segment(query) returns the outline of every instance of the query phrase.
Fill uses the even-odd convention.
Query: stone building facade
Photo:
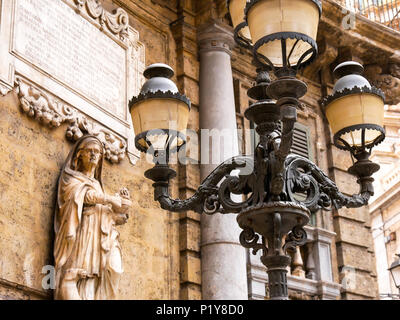
[[[381,168],[380,172],[376,174],[377,188],[376,193],[370,202],[371,225],[376,255],[376,263],[379,292],[381,298],[399,298],[399,292],[395,285],[388,269],[397,257],[395,255],[400,253],[400,245],[399,234],[400,226],[399,222],[400,214],[400,192],[399,149],[400,143],[399,139],[400,125],[400,109],[398,105],[396,106],[388,106],[385,111],[385,126],[387,137],[384,142],[374,151],[373,155],[374,161],[380,164]]]
[[[153,199],[153,185],[143,174],[151,165],[134,148],[127,109],[109,110],[116,103],[127,106],[127,99],[137,93],[143,81],[142,73],[145,66],[158,62],[166,63],[175,70],[174,80],[181,92],[190,98],[192,105],[188,128],[198,134],[200,129],[227,128],[237,131],[228,154],[221,154],[221,160],[236,153],[251,153],[254,139],[247,131],[253,126],[243,115],[250,102],[246,93],[255,81],[256,72],[252,62],[251,52],[236,46],[225,0],[85,0],[56,0],[68,5],[70,20],[85,19],[92,41],[98,37],[103,45],[111,39],[120,46],[109,45],[114,51],[107,63],[72,55],[52,66],[47,56],[37,56],[37,39],[28,36],[22,24],[32,24],[32,35],[43,34],[45,19],[41,20],[38,4],[45,4],[50,0],[0,0],[0,185],[0,299],[52,299],[53,291],[43,286],[47,266],[53,265],[53,223],[58,179],[61,169],[74,141],[82,134],[97,134],[106,146],[107,160],[103,169],[103,181],[108,193],[114,193],[122,184],[130,191],[133,204],[129,222],[120,229],[124,269],[119,292],[119,299],[263,299],[267,297],[265,270],[257,258],[239,245],[239,231],[234,215],[206,217],[191,211],[180,213],[164,212]],[[335,181],[341,191],[350,195],[359,192],[355,179],[346,171],[351,165],[350,155],[334,148],[327,121],[318,102],[331,91],[334,81],[331,70],[340,62],[354,60],[366,65],[366,75],[371,82],[385,91],[388,105],[398,104],[400,88],[400,33],[347,10],[344,1],[324,0],[318,37],[319,57],[298,76],[308,84],[308,93],[302,100],[303,110],[299,111],[299,123],[304,132],[308,156]],[[307,228],[309,243],[295,252],[289,278],[290,298],[295,299],[375,299],[379,298],[375,256],[368,208],[319,211]],[[172,186],[172,196],[183,199],[193,194],[204,177],[213,169],[212,165],[200,165],[201,144],[194,133],[189,141],[189,163],[173,165],[178,174]],[[88,69],[77,62],[92,64],[85,74],[110,74],[110,78],[98,77],[90,87],[72,74],[57,73],[63,65]],[[120,83],[124,84],[123,100],[108,102],[115,92],[107,89]],[[117,64],[113,58],[120,54],[127,56],[126,63]],[[46,47],[48,55],[56,53],[56,48]],[[57,40],[63,35],[52,34]]]

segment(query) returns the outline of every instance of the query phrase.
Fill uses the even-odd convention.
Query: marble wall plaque
[[[68,4],[58,0],[15,0],[14,50],[16,54],[27,60],[35,66],[85,97],[91,100],[112,114],[118,116],[121,120],[126,120],[126,50],[109,37],[100,31],[91,23],[76,13]]]
[[[137,93],[143,82],[142,74],[145,68],[144,47],[140,42],[138,32],[129,26],[129,15],[120,7],[111,13],[105,10],[98,0],[0,0],[0,94],[5,95],[16,86],[19,91],[19,96],[29,100],[31,105],[25,108],[30,116],[45,123],[37,114],[45,112],[47,107],[38,110],[34,95],[29,97],[30,92],[37,91],[46,100],[52,101],[48,103],[53,117],[48,116],[50,123],[73,122],[77,130],[88,131],[84,121],[94,121],[103,126],[108,141],[115,141],[115,148],[126,148],[131,155],[137,155],[133,142],[134,136],[128,108],[128,100]],[[53,107],[55,105],[64,105],[75,109],[83,115],[81,123],[68,118],[68,113]],[[27,85],[33,89],[26,91]],[[122,152],[118,150],[113,153]]]

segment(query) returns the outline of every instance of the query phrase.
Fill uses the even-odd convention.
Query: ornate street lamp
[[[384,140],[385,136],[385,131],[383,127],[384,105],[384,95],[382,91],[372,86],[362,75],[364,69],[359,63],[351,61],[339,64],[334,71],[334,76],[339,78],[333,89],[333,93],[322,101],[322,106],[325,107],[325,112],[333,133],[335,146],[340,149],[349,151],[354,161],[354,157],[357,161],[348,170],[350,173],[359,177],[362,188],[361,195],[365,197],[364,201],[366,205],[373,190],[372,184],[373,180],[372,175],[379,170],[379,165],[368,160],[372,148]]]
[[[395,285],[400,291],[400,254],[396,254],[396,255],[398,258],[398,259],[394,261],[389,269],[390,272],[392,276]]]
[[[334,93],[324,101],[327,116],[335,136],[335,145],[350,152],[358,160],[348,171],[359,179],[360,194],[349,196],[342,194],[334,183],[311,160],[290,153],[292,142],[294,125],[297,120],[297,108],[301,107],[299,100],[307,91],[307,85],[296,78],[297,70],[310,63],[317,53],[316,37],[321,5],[318,0],[251,0],[246,3],[244,18],[250,29],[252,47],[258,68],[257,84],[248,91],[248,96],[257,101],[245,111],[246,118],[255,122],[260,139],[253,156],[236,156],[220,164],[202,183],[193,196],[185,200],[171,199],[169,193],[169,180],[177,174],[168,165],[168,156],[158,157],[177,150],[185,143],[184,132],[186,128],[189,100],[179,94],[174,84],[168,79],[173,75],[170,67],[158,64],[148,67],[144,73],[149,80],[145,83],[139,96],[132,99],[130,107],[136,134],[136,145],[141,151],[154,153],[155,167],[145,172],[145,176],[154,181],[155,197],[163,209],[175,212],[189,210],[207,214],[223,213],[236,213],[238,225],[243,229],[239,241],[244,247],[253,249],[253,253],[262,251],[261,261],[267,267],[270,299],[288,300],[287,269],[291,260],[288,252],[305,243],[307,236],[303,228],[309,221],[311,212],[323,209],[347,207],[354,208],[366,205],[373,192],[371,175],[380,167],[367,159],[372,147],[384,139],[384,131],[382,127],[383,107],[383,96],[361,76],[362,66],[350,62],[339,66],[334,73],[342,77],[335,86]],[[243,8],[245,1],[231,0],[228,6],[238,34],[240,14],[237,8]],[[179,123],[176,130],[167,130],[165,121],[173,119]],[[232,194],[245,196],[242,202],[233,201]],[[277,79],[271,83],[269,75],[270,70],[274,72]],[[153,142],[155,136],[163,136],[162,143]],[[349,119],[343,123],[345,113]],[[153,131],[164,135],[152,135]],[[154,143],[159,147],[155,153]],[[246,169],[253,167],[251,173]]]
[[[178,151],[185,143],[186,139],[184,133],[186,131],[191,104],[189,99],[185,96],[180,94],[175,84],[170,79],[174,74],[173,69],[166,65],[158,63],[150,66],[144,71],[144,75],[148,80],[143,86],[139,95],[133,98],[130,103],[131,107],[130,110],[136,135],[135,140],[135,144],[138,149],[143,152],[148,152],[154,155],[154,161],[159,164],[167,165],[169,154],[174,151]],[[175,128],[171,129],[171,123],[174,123]]]

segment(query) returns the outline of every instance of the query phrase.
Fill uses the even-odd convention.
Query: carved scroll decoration
[[[121,8],[118,8],[111,13],[110,13],[103,8],[99,0],[75,0],[78,10],[81,11],[85,8],[87,12],[91,17],[99,22],[102,28],[107,27],[108,30],[114,34],[119,36],[122,41],[128,38],[129,17],[126,11]]]
[[[105,155],[106,159],[113,163],[117,163],[124,159],[127,147],[126,142],[122,139],[96,123],[72,107],[32,84],[23,78],[19,76],[16,79],[16,89],[20,102],[21,110],[29,116],[44,125],[50,128],[55,128],[59,127],[64,123],[68,124],[66,135],[67,139],[74,142],[80,139],[83,135],[88,134],[96,136],[103,144],[105,148]]]

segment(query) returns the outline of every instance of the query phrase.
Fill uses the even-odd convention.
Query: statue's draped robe
[[[55,221],[55,231],[56,237],[54,251],[56,270],[56,299],[82,299],[95,300],[114,299],[122,271],[121,250],[119,243],[119,235],[115,228],[115,223],[113,219],[113,212],[109,205],[105,205],[105,195],[102,187],[98,180],[89,178],[80,172],[71,169],[67,163],[59,179],[58,197]]]

